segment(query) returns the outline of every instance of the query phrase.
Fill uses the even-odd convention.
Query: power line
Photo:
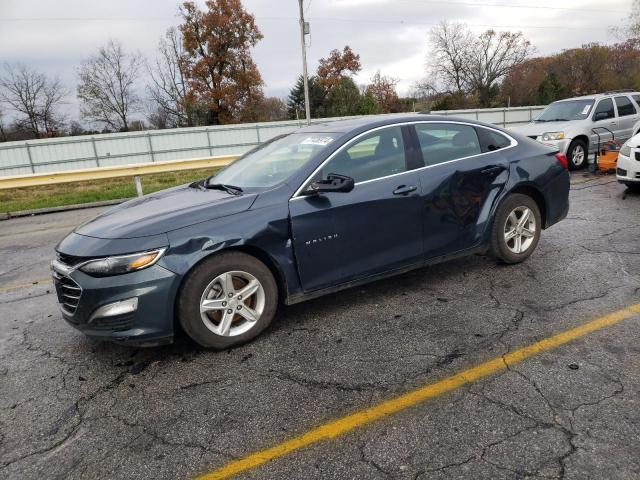
[[[555,10],[572,11],[581,11],[603,13],[602,9],[578,7],[571,7],[549,6],[542,5],[520,4],[488,3],[482,2],[460,1],[436,0],[393,0],[399,2],[425,4],[459,5],[478,7],[495,7],[504,8],[527,9]],[[629,11],[623,10],[618,10],[606,9],[607,13],[629,13]]]
[[[10,18],[0,18],[0,22],[58,21],[83,22],[87,21],[106,22],[138,22],[161,21],[165,22],[176,20],[165,18],[104,18],[82,17],[14,17]],[[330,22],[359,23],[403,25],[430,26],[439,25],[439,21],[426,22],[410,21],[402,19],[385,20],[371,19],[358,19],[327,17],[310,17],[309,21]],[[465,21],[466,26],[498,29],[503,28],[528,29],[572,29],[583,30],[587,28],[594,30],[608,30],[608,27],[597,27],[585,26],[575,27],[564,25],[541,25],[519,24],[505,24],[501,25],[495,24],[467,23]],[[257,16],[256,20],[291,21],[297,21],[298,19],[294,17]]]
[[[506,24],[500,25],[492,24],[470,23],[463,22],[470,27],[477,27],[497,29],[504,28],[527,29],[575,29],[582,30],[586,29],[607,31],[609,27],[595,27],[587,26],[573,27],[565,25],[532,25],[522,24],[518,25],[512,24]],[[437,25],[441,22],[426,22],[406,21],[402,19],[392,20],[376,20],[339,18],[319,17],[310,17],[309,20],[314,22],[321,21],[330,21],[352,23],[365,23],[388,24],[431,26]],[[270,19],[276,19],[275,16]],[[268,17],[262,17],[265,19]]]

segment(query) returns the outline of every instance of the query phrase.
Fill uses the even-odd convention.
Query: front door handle
[[[394,195],[406,195],[417,190],[417,188],[418,187],[409,185],[410,186],[404,185],[397,187],[393,192]]]
[[[492,166],[481,170],[481,173],[484,174],[490,175],[491,174],[497,174],[505,170],[506,170],[506,166],[500,165],[496,166]]]

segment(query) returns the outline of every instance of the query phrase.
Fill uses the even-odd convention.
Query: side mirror
[[[603,120],[609,118],[609,116],[607,112],[597,112],[594,117],[594,121],[598,121]]]
[[[350,192],[354,187],[355,183],[353,178],[342,175],[329,173],[326,180],[322,180],[311,183],[304,193],[311,194],[327,192]]]

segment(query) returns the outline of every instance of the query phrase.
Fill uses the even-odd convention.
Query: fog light
[[[95,319],[99,318],[112,317],[131,313],[136,311],[138,306],[138,297],[132,298],[112,303],[103,306],[97,309],[91,316],[89,322]]]

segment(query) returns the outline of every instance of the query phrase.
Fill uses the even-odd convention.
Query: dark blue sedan
[[[569,179],[566,157],[528,138],[492,126],[466,120],[424,115],[404,115],[366,118],[315,125],[272,139],[207,179],[149,195],[119,205],[76,229],[59,244],[52,268],[62,313],[67,322],[91,337],[141,345],[155,345],[171,341],[178,324],[198,343],[207,347],[223,348],[251,340],[267,327],[274,317],[279,303],[291,304],[445,260],[475,253],[489,253],[506,264],[524,261],[535,249],[542,231],[567,216]]]

